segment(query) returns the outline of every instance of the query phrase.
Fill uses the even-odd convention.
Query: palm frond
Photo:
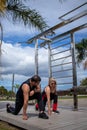
[[[75,48],[76,46],[77,54],[77,62],[79,63],[83,62],[81,61],[84,60],[87,56],[87,39],[82,39],[82,41],[77,44],[76,44]]]
[[[6,8],[6,0],[0,0],[0,16],[3,16],[4,14],[4,12]]]
[[[42,17],[39,13],[38,11],[37,13],[37,11],[33,9],[27,8],[26,7],[23,3],[19,2],[13,2],[13,0],[12,0],[8,2],[7,8],[7,12],[13,17],[13,21],[17,21],[15,20],[23,22],[25,26],[26,25],[33,26],[37,28],[42,31],[44,30],[48,27],[46,23]]]

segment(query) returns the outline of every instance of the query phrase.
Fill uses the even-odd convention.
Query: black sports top
[[[24,98],[23,93],[23,92],[22,88],[23,84],[27,84],[29,86],[30,90],[31,91],[35,89],[36,87],[37,86],[32,86],[31,88],[30,83],[30,79],[27,80],[21,84],[17,92],[16,97],[18,99],[23,100],[23,96]]]
[[[47,87],[45,87],[42,93],[42,96],[46,94],[45,89]],[[50,94],[56,94],[56,90],[55,92],[52,93],[51,91]],[[50,87],[50,86],[49,85],[49,87]]]

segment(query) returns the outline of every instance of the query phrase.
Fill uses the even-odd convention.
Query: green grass
[[[84,96],[78,95],[78,98],[87,98],[87,95],[82,95]]]
[[[61,99],[72,99],[74,97],[72,96],[60,96],[58,97],[59,101]],[[87,95],[78,95],[78,100],[79,98],[82,99],[87,98]]]
[[[70,96],[66,95],[67,96],[58,96],[59,101],[61,99],[72,99],[73,97],[74,96]],[[15,98],[11,99],[11,98],[7,100],[8,99],[3,98],[5,99],[0,99],[0,101],[15,101]],[[87,98],[87,95],[78,95],[78,100],[79,98],[82,99]],[[30,102],[31,104],[31,101]]]
[[[0,130],[21,130],[21,129],[11,125],[5,122],[1,121],[0,122]]]

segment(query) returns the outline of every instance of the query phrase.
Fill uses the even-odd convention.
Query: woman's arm
[[[48,110],[48,114],[51,115],[51,111],[50,98],[50,89],[48,85],[45,89],[45,90],[47,97]]]

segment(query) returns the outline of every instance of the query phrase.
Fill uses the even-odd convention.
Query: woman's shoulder
[[[45,87],[45,91],[50,91],[50,89],[49,85]]]

